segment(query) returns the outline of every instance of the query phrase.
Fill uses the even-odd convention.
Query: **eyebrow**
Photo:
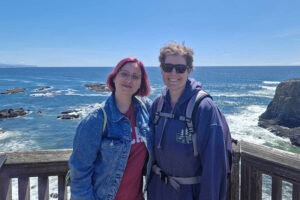
[[[132,74],[134,75],[138,75],[141,76],[142,74],[137,73],[133,72]],[[121,69],[120,72],[122,71],[127,72],[130,74],[131,73],[127,70],[125,70]]]

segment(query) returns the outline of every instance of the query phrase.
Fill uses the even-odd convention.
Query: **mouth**
[[[133,87],[131,86],[126,84],[122,84],[123,87],[131,89]]]

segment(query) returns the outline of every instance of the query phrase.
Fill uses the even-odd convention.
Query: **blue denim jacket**
[[[131,128],[129,119],[122,114],[120,112],[116,106],[114,95],[113,93],[102,105],[106,111],[107,117],[107,122],[104,134],[102,130],[104,117],[103,112],[100,108],[94,111],[82,120],[77,129],[73,144],[73,152],[69,161],[69,165],[71,172],[71,200],[81,199],[92,200],[97,199],[110,200],[114,199],[120,184],[126,165],[130,151],[131,143]],[[152,129],[149,125],[149,118],[150,100],[146,98],[142,98],[147,108],[137,99],[133,98],[136,120],[136,124],[145,143],[149,155],[146,169],[146,185],[148,181],[153,159],[153,135]]]

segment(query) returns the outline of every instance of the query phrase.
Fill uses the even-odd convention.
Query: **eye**
[[[132,77],[133,80],[139,80],[141,78],[137,75],[133,74]]]

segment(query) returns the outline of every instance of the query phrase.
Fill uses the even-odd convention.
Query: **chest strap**
[[[200,183],[201,179],[201,176],[189,177],[181,177],[169,176],[158,167],[158,165],[154,165],[152,166],[152,170],[155,174],[159,175],[161,180],[167,184],[170,184],[176,191],[180,190],[180,185],[189,185],[196,184]]]

